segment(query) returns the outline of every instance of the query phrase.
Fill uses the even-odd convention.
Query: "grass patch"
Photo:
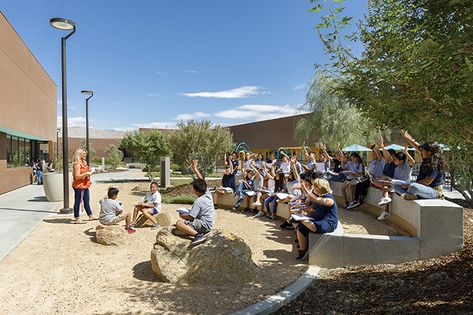
[[[183,185],[190,184],[192,181],[192,179],[173,179],[169,182],[171,182],[171,185],[175,187]]]
[[[196,198],[196,196],[192,195],[184,195],[172,197],[172,196],[163,195],[162,197],[162,201],[165,203],[170,204],[193,204]]]

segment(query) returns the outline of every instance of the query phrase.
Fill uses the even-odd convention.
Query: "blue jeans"
[[[240,181],[239,185],[235,192],[235,194],[241,193],[244,189],[245,187],[243,181]]]
[[[243,201],[247,191],[248,192],[251,190],[243,190],[239,192],[237,192],[238,194],[237,203],[236,201],[235,208],[237,208],[237,210],[240,206],[242,202]]]
[[[74,188],[74,201],[75,199],[74,206],[74,216],[75,218],[79,218],[80,214],[80,204],[83,199],[84,204],[84,207],[86,211],[87,215],[91,216],[92,215],[92,211],[90,207],[90,194],[89,189],[84,189]]]
[[[402,187],[397,185],[393,185],[393,187],[396,192],[401,194],[406,193],[414,195],[416,195],[421,199],[436,199],[438,198],[437,191],[430,187],[422,184],[417,183],[414,183],[410,184],[407,190],[403,189]]]
[[[270,212],[274,214],[276,213],[277,209],[278,202],[277,204],[278,197],[274,196],[269,196],[265,201],[265,208]],[[270,205],[272,204],[272,210],[270,206]]]
[[[37,179],[37,184],[39,185],[43,184],[43,175],[42,171],[38,170],[36,171]]]

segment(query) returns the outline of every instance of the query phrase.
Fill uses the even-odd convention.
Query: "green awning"
[[[3,132],[9,135],[17,137],[24,138],[31,140],[42,141],[48,141],[47,139],[43,139],[39,137],[32,135],[19,131],[1,126],[0,127],[0,132]]]

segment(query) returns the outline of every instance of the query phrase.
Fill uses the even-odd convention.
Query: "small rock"
[[[117,246],[126,243],[128,235],[123,227],[118,225],[109,225],[111,226],[98,225],[96,228],[96,239],[98,243],[109,246],[109,245],[113,245]]]

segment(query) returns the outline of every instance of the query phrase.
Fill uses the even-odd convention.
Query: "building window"
[[[11,135],[6,135],[6,146],[7,164],[7,168],[11,168],[23,166],[28,166],[33,159],[31,145],[34,145],[35,141],[31,141],[28,139],[16,137]]]

